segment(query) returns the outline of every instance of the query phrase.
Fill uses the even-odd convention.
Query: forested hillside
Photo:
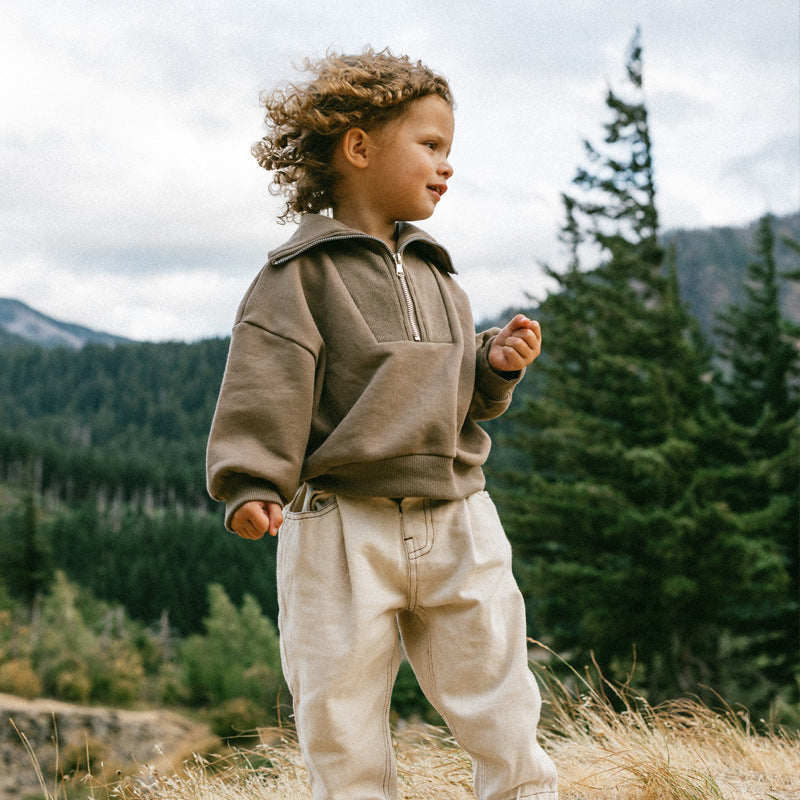
[[[101,495],[166,504],[205,505],[203,466],[205,442],[227,353],[227,340],[209,340],[193,344],[176,343],[123,345],[113,348],[90,344],[78,352],[10,347],[0,351],[0,392],[2,455],[6,473],[14,474],[29,455],[35,456],[38,483],[52,495],[72,501]]]
[[[168,609],[171,623],[184,633],[199,630],[205,611],[206,586],[211,582],[221,583],[238,602],[244,590],[256,594],[261,605],[275,617],[273,551],[261,550],[265,563],[257,563],[245,544],[223,530],[218,507],[206,496],[204,476],[205,443],[227,354],[227,340],[209,340],[197,343],[140,344],[109,347],[91,344],[79,351],[12,348],[0,350],[0,480],[35,494],[39,508],[42,533],[47,539],[52,563],[103,599],[122,602],[133,616],[149,624]]]

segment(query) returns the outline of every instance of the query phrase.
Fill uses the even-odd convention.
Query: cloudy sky
[[[258,91],[298,76],[293,65],[329,50],[358,51],[367,43],[418,57],[450,79],[457,102],[452,188],[432,219],[423,224],[450,249],[478,318],[545,290],[539,263],[559,263],[560,197],[582,159],[582,139],[601,139],[606,85],[619,83],[628,43],[637,24],[642,25],[646,96],[651,118],[662,225],[667,228],[745,223],[768,211],[782,215],[800,209],[800,10],[797,0],[503,0],[395,0],[391,3],[289,0],[48,0],[0,0],[0,297],[15,297],[54,317],[138,339],[192,339],[227,334],[240,297],[270,250],[292,232],[274,221],[281,204],[267,193],[268,177],[248,152],[262,131]]]

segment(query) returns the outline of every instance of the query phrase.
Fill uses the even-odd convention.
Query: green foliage
[[[118,707],[145,701],[206,707],[216,734],[229,738],[275,720],[279,702],[289,697],[281,678],[278,633],[252,596],[246,595],[238,609],[218,583],[208,589],[210,611],[204,622],[206,633],[174,642],[167,631],[151,632],[129,619],[122,607],[101,603],[58,571],[48,592],[40,597],[33,616],[5,595],[0,585],[0,690],[28,697],[43,695],[79,703],[103,703]]]
[[[270,541],[253,542],[244,540],[225,531],[220,516],[200,512],[154,511],[136,510],[114,503],[102,511],[88,501],[43,527],[43,533],[57,563],[74,580],[79,581],[100,599],[122,604],[134,618],[148,624],[155,622],[166,612],[171,626],[182,634],[200,631],[207,609],[205,600],[208,583],[219,583],[238,603],[244,589],[250,592],[273,619],[277,618],[275,575],[275,549]]]
[[[262,612],[256,600],[250,595],[245,595],[241,606],[238,610],[220,585],[211,583],[208,590],[209,602],[209,615],[204,621],[206,633],[192,635],[180,644],[180,658],[185,674],[184,681],[188,689],[190,702],[200,705],[221,706],[229,701],[244,699],[252,704],[239,704],[238,708],[246,716],[243,709],[260,708],[260,720],[262,724],[272,720],[277,696],[282,684],[278,635],[273,624]],[[230,716],[231,709],[238,707],[228,705],[226,715]]]
[[[213,414],[228,347],[228,340],[218,339],[189,344],[180,343],[121,345],[114,348],[90,344],[79,351],[0,348],[0,467],[9,477],[19,470],[19,465],[34,459],[40,466],[40,489],[69,501],[93,498],[98,494],[141,502],[146,493],[159,504],[207,505],[203,465],[207,434]]]
[[[12,595],[21,599],[31,609],[36,596],[44,590],[52,578],[53,567],[51,552],[42,540],[39,529],[38,511],[33,491],[27,491],[24,496],[22,508],[0,518],[0,578],[5,584]]]
[[[144,686],[144,668],[138,642],[142,629],[131,622],[120,607],[112,607],[93,598],[84,590],[69,582],[61,572],[57,572],[48,593],[38,596],[33,611],[13,602],[0,612],[0,684],[4,690],[25,696],[47,695],[74,702],[104,702],[116,705],[128,705],[141,697]]]
[[[759,224],[756,240],[756,258],[748,263],[744,303],[731,306],[719,314],[720,324],[718,332],[720,339],[719,355],[725,367],[718,377],[724,408],[738,424],[754,426],[768,407],[772,412],[774,426],[794,419],[800,406],[796,390],[800,369],[797,341],[800,336],[800,327],[787,321],[782,314],[779,301],[780,287],[775,251],[776,245],[772,216],[766,215]],[[781,436],[778,441],[764,442],[765,453],[781,448],[786,436]]]
[[[716,376],[720,397],[735,434],[736,448],[729,460],[728,469],[714,482],[713,491],[739,513],[748,540],[770,543],[786,574],[786,591],[775,601],[752,608],[738,637],[756,628],[763,673],[779,685],[786,685],[800,670],[800,617],[797,610],[800,591],[800,404],[800,328],[783,317],[780,306],[780,277],[775,256],[774,220],[767,214],[759,223],[754,258],[748,264],[744,301],[721,312],[719,329],[721,368]]]
[[[121,705],[129,704],[139,697],[144,677],[144,669],[140,653],[131,644],[130,623],[121,610],[99,603],[66,579],[63,573],[57,573],[50,593],[43,598],[40,615],[31,625],[32,661],[42,680],[45,693],[68,701],[79,702],[95,701]]]

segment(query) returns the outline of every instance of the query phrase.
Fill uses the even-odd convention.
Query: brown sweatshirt
[[[410,224],[399,223],[397,255],[383,242],[322,215],[306,214],[290,240],[269,254],[268,262],[251,285],[239,307],[207,451],[208,490],[212,497],[227,504],[226,525],[237,508],[249,500],[288,502],[302,482],[344,494],[394,497],[421,496],[450,499],[462,498],[484,487],[482,468],[490,447],[489,437],[475,422],[500,415],[507,407],[520,373],[498,374],[488,365],[487,352],[497,329],[476,335],[467,296],[453,280],[450,256],[432,237]]]

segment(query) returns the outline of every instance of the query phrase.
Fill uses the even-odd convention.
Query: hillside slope
[[[18,300],[0,297],[0,346],[17,345],[25,341],[45,348],[65,347],[71,349],[81,349],[86,343],[102,344],[111,346],[132,341],[121,337],[98,331],[82,326],[60,321],[39,312]]]
[[[668,231],[663,236],[664,244],[674,248],[681,293],[706,335],[712,336],[716,323],[715,314],[733,304],[740,304],[744,298],[744,283],[748,263],[754,259],[753,250],[758,221],[743,227],[718,227],[694,230],[685,229]],[[776,261],[781,272],[800,269],[796,256],[782,242],[783,236],[800,242],[800,212],[774,219],[776,241]],[[783,285],[782,306],[786,317],[800,324],[800,282]]]
[[[68,774],[82,765],[85,770],[87,752],[93,761],[92,768],[104,767],[109,775],[116,769],[133,772],[146,764],[161,770],[173,768],[194,751],[208,747],[215,741],[208,727],[172,712],[159,710],[136,711],[78,705],[47,699],[28,700],[12,695],[0,694],[0,800],[39,796],[40,789],[34,762],[25,747],[22,735],[31,746],[36,763],[41,770],[48,788],[52,786],[54,776],[60,772]]]

